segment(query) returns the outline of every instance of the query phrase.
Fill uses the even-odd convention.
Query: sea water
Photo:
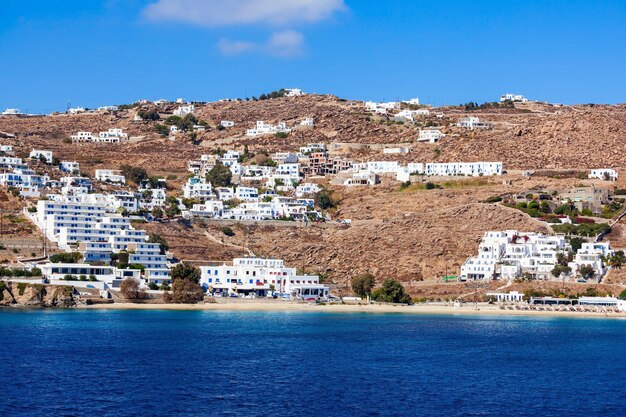
[[[50,310],[4,310],[0,310],[0,416],[122,416],[126,415],[191,416],[457,416],[561,416],[626,416],[626,320],[492,316],[428,316],[393,314],[349,314],[277,312]]]

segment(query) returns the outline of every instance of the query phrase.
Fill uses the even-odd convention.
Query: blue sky
[[[138,99],[178,98],[201,100],[253,96],[282,87],[299,87],[309,92],[330,93],[353,99],[391,100],[418,96],[424,102],[437,105],[496,100],[501,93],[510,92],[559,103],[626,103],[626,0],[524,0],[389,0],[7,0],[0,1],[0,108],[15,107],[31,112],[63,111],[67,105],[91,107],[132,102]]]

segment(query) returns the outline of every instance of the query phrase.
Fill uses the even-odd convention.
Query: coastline
[[[142,304],[128,303],[100,304],[76,307],[77,309],[92,310],[160,310],[183,311],[248,311],[271,312],[358,313],[383,314],[433,315],[484,316],[524,316],[547,317],[608,318],[621,319],[626,319],[626,313],[621,313],[553,311],[519,310],[503,310],[495,305],[479,305],[477,310],[471,305],[455,308],[451,305],[433,305],[421,304],[409,306],[405,305],[357,304],[333,304],[323,305],[282,302],[256,302],[235,302],[196,304]]]

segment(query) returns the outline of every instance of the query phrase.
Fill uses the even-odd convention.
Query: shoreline
[[[405,305],[357,304],[332,304],[322,305],[285,302],[229,302],[225,303],[189,304],[139,304],[129,303],[99,304],[84,306],[77,306],[76,309],[85,310],[158,310],[181,311],[248,311],[271,312],[306,312],[391,314],[426,315],[490,316],[520,316],[598,318],[626,319],[626,312],[621,313],[554,311],[516,310],[502,310],[496,305],[479,305],[477,310],[472,306],[467,306],[455,308],[451,305],[426,305],[422,304],[409,306]]]

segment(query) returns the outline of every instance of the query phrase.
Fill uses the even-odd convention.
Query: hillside
[[[295,150],[298,146],[311,142],[377,144],[410,143],[416,138],[419,127],[395,124],[371,115],[364,110],[362,104],[329,96],[311,95],[260,101],[220,102],[197,106],[196,115],[214,128],[197,134],[197,145],[192,144],[188,135],[178,134],[175,141],[162,138],[154,131],[154,122],[132,122],[137,109],[120,111],[117,115],[102,114],[62,115],[17,118],[0,116],[0,132],[14,134],[17,138],[4,138],[3,143],[14,145],[20,156],[24,156],[35,146],[53,150],[59,159],[75,159],[92,169],[102,166],[114,167],[128,161],[143,166],[153,173],[184,173],[186,160],[220,147],[241,147],[247,143],[252,148]],[[604,105],[557,106],[532,103],[519,105],[516,109],[500,109],[468,112],[459,107],[432,108],[430,117],[420,121],[425,124],[441,124],[440,129],[448,135],[437,145],[413,143],[411,156],[394,157],[398,159],[426,161],[462,161],[495,160],[504,162],[507,169],[570,168],[588,169],[602,166],[625,167],[623,156],[626,152],[626,105],[610,106]],[[64,143],[63,139],[80,130],[97,132],[117,126],[142,139],[119,145],[75,145]],[[259,120],[271,122],[284,121],[291,127],[306,117],[315,117],[315,129],[298,129],[283,140],[270,136],[252,138],[245,136],[245,130]],[[461,116],[472,115],[494,124],[494,129],[485,131],[470,131],[452,126]],[[222,119],[235,121],[235,128],[220,131],[215,128]],[[348,156],[362,157],[370,153],[382,156],[379,151],[360,151]],[[446,117],[439,120],[431,115],[441,111]],[[164,112],[173,110],[171,106],[159,109]]]
[[[207,131],[197,133],[193,142],[190,134],[177,134],[174,140],[162,137],[154,131],[156,122],[133,122],[138,108],[120,111],[116,114],[55,115],[36,117],[0,117],[1,143],[14,146],[17,156],[26,157],[32,148],[51,149],[59,160],[80,161],[82,171],[91,175],[96,168],[117,168],[123,164],[142,166],[151,174],[167,177],[175,196],[186,175],[187,161],[216,150],[248,145],[251,150],[296,150],[299,146],[314,142],[374,145],[363,149],[341,151],[354,160],[442,161],[503,161],[510,174],[503,177],[477,180],[458,180],[444,190],[400,189],[397,182],[384,177],[382,184],[366,188],[331,187],[341,201],[333,217],[352,220],[351,227],[327,226],[289,227],[234,225],[235,237],[224,237],[219,224],[199,222],[190,226],[174,222],[145,225],[146,230],[164,235],[178,259],[197,261],[225,261],[252,251],[257,255],[278,257],[307,272],[320,273],[330,282],[346,288],[352,275],[370,271],[380,279],[393,276],[408,284],[414,292],[424,293],[418,286],[435,280],[447,273],[456,274],[466,257],[475,253],[480,236],[487,230],[517,229],[525,231],[546,231],[545,225],[516,210],[480,202],[492,196],[544,186],[558,187],[594,183],[586,180],[549,178],[543,175],[529,180],[512,171],[531,169],[587,169],[601,167],[626,168],[626,106],[591,105],[561,106],[533,103],[521,104],[516,107],[469,112],[460,107],[431,108],[431,115],[415,125],[400,124],[366,113],[362,104],[329,96],[312,95],[259,101],[221,102],[195,106],[197,118],[209,124]],[[281,140],[273,136],[245,137],[245,130],[260,120],[271,122],[285,121],[288,126],[295,126],[305,117],[315,117],[314,129],[299,128]],[[122,128],[133,138],[127,144],[70,144],[66,138],[78,131],[98,132],[113,127]],[[421,125],[437,125],[447,135],[438,145],[415,143]],[[471,114],[494,124],[493,130],[469,131],[452,125],[460,118]],[[380,144],[411,143],[412,151],[407,155],[382,155]],[[6,198],[2,205],[17,216],[20,207]],[[222,130],[216,129],[221,120],[234,120],[235,128]],[[619,244],[626,241],[619,227],[609,238]],[[163,118],[176,107],[170,105],[159,109]],[[21,230],[22,234],[30,233],[37,246],[39,237],[31,230]],[[440,112],[445,116],[439,119],[433,115]]]

